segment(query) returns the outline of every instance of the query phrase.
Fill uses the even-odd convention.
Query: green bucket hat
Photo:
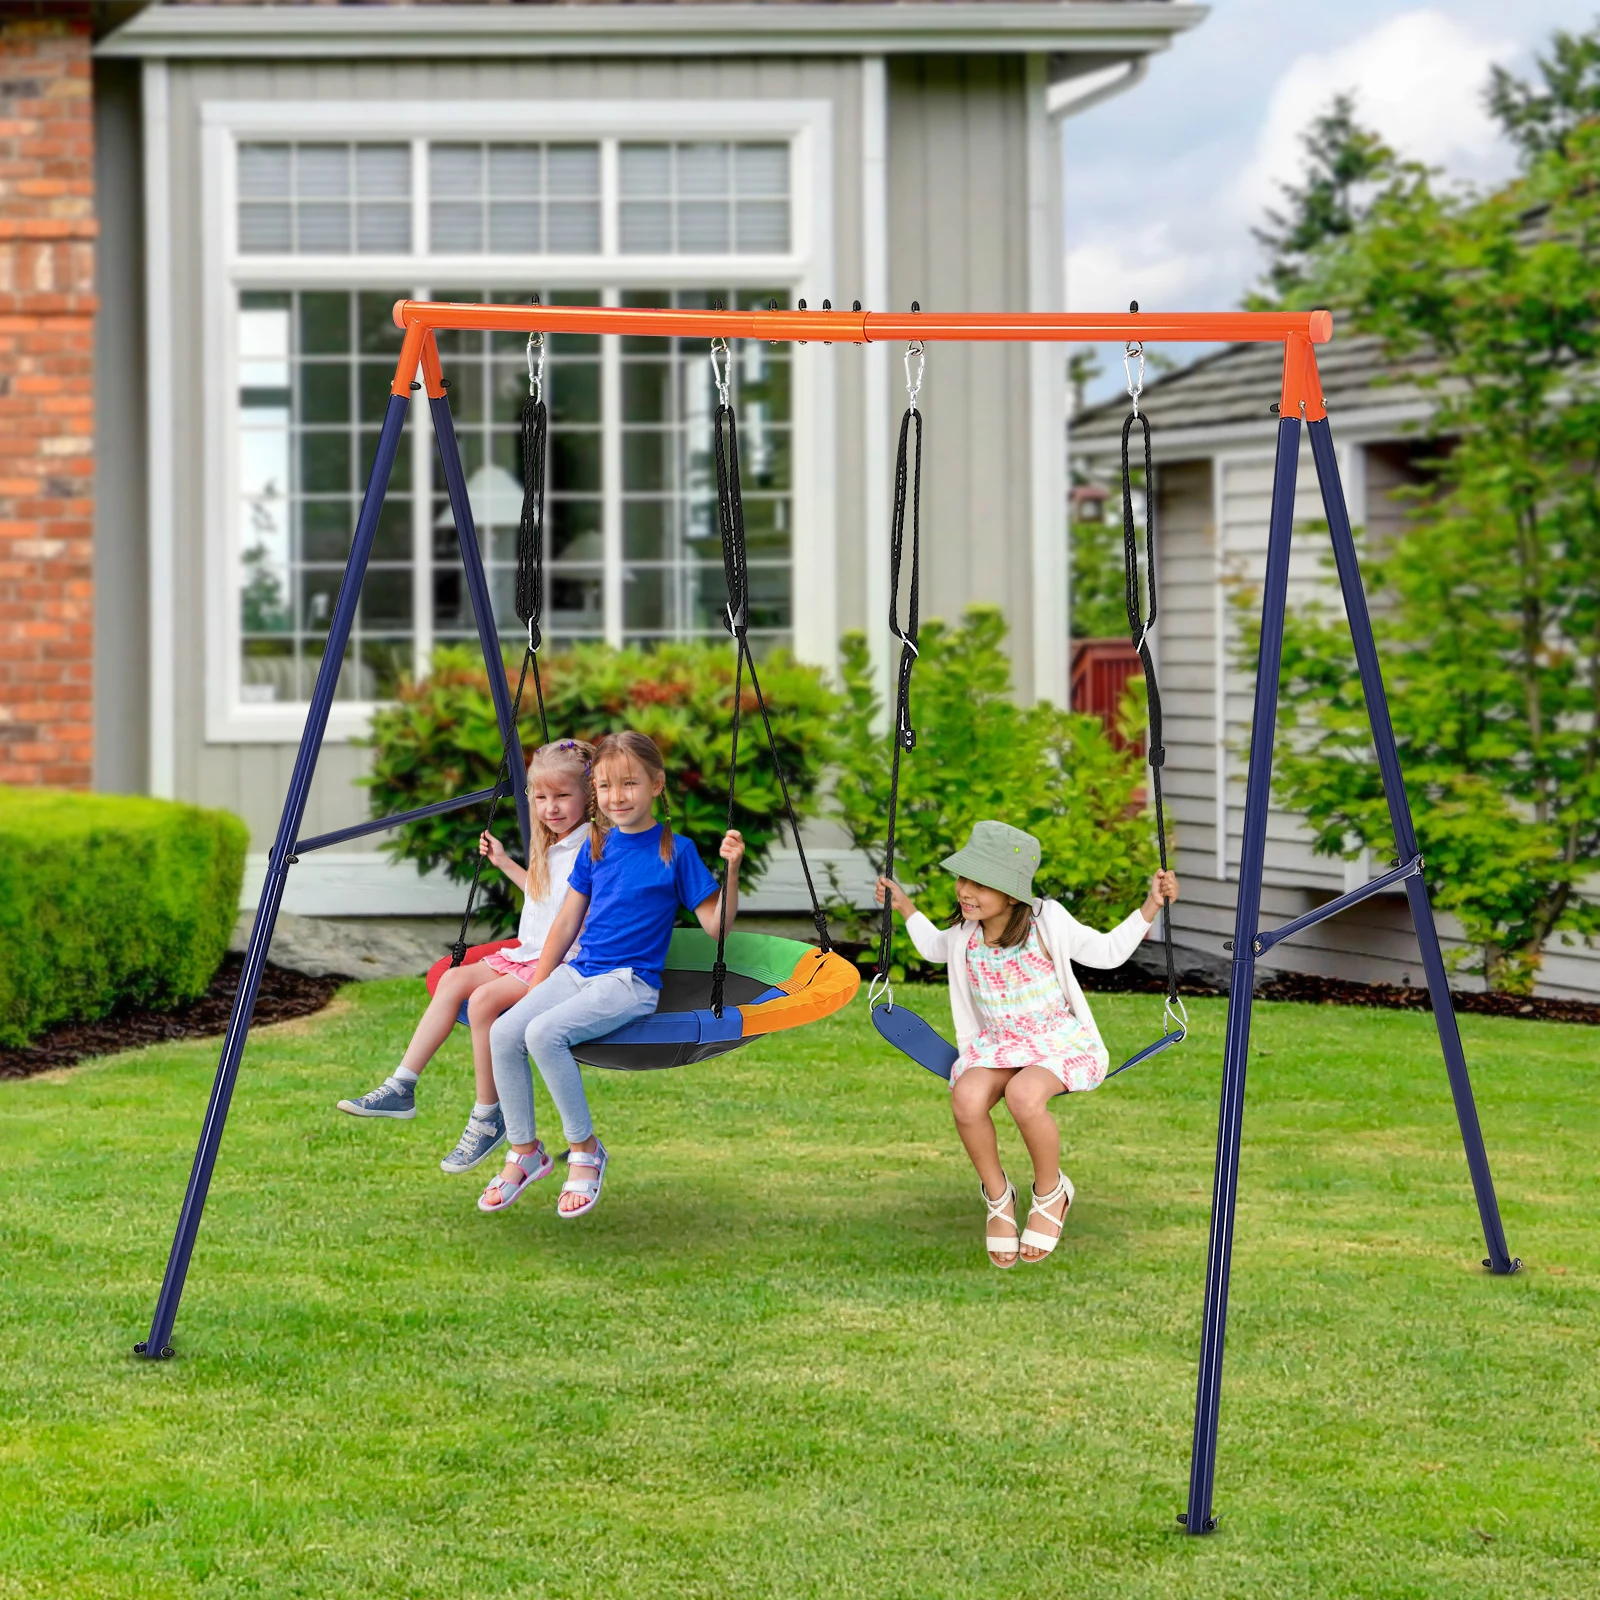
[[[1041,860],[1041,845],[1033,835],[997,821],[985,820],[973,824],[967,845],[942,861],[940,866],[956,875],[1005,893],[1024,903],[1033,901],[1032,877]]]

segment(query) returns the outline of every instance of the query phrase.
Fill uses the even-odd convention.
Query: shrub
[[[923,625],[912,687],[912,721],[918,744],[903,758],[894,874],[937,924],[955,911],[954,878],[939,867],[940,860],[965,843],[972,822],[990,817],[1030,831],[1042,841],[1042,862],[1034,880],[1037,895],[1058,899],[1083,921],[1102,926],[1120,919],[1142,899],[1157,862],[1153,824],[1137,800],[1146,771],[1140,755],[1117,750],[1097,718],[1060,709],[1045,701],[1023,709],[1013,702],[1004,617],[992,607],[972,607],[955,629],[937,620]],[[843,676],[848,699],[834,809],[857,848],[881,863],[888,814],[890,751],[864,639],[852,634],[843,641]],[[858,916],[854,925],[864,937],[875,937],[877,923]]]
[[[592,739],[630,726],[652,737],[663,753],[673,825],[711,859],[726,825],[726,788],[734,673],[732,644],[671,643],[649,652],[590,644],[541,660],[551,735]],[[483,663],[468,651],[440,649],[429,679],[402,685],[397,702],[374,713],[374,766],[370,778],[375,815],[400,811],[494,783],[503,751]],[[832,750],[832,724],[841,703],[817,669],[797,663],[780,650],[759,667],[795,809],[803,817],[810,809]],[[735,821],[748,846],[741,883],[757,882],[785,817],[755,699],[745,678]],[[395,857],[415,862],[420,872],[439,866],[460,883],[470,881],[485,810],[430,818],[395,831],[386,847]],[[500,874],[486,875],[481,900],[485,917],[504,929],[515,922],[514,898]],[[539,739],[532,683],[526,688],[521,730],[527,749]],[[510,802],[502,799],[499,825],[515,840]]]
[[[248,835],[243,823],[229,814],[159,800],[36,789],[0,788],[0,1045],[21,1046],[54,1023],[100,1018],[123,1006],[168,1008],[205,992],[225,952],[237,914]]]

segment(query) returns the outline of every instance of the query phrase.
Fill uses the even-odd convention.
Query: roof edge
[[[1167,49],[1173,37],[1198,25],[1211,8],[1181,0],[938,0],[890,0],[869,4],[750,4],[615,3],[468,8],[456,5],[235,7],[152,4],[99,42],[94,53],[104,58],[426,57],[510,54],[549,56],[912,54],[1030,54],[1072,50],[1125,58]]]

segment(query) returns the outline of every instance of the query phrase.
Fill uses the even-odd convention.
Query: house
[[[256,879],[276,821],[399,341],[388,308],[398,296],[644,304],[766,303],[1053,310],[1062,287],[1061,119],[1141,77],[1147,60],[1206,14],[1177,0],[1028,0],[835,3],[170,4],[7,6],[0,57],[17,158],[3,189],[15,383],[3,401],[16,429],[0,484],[0,596],[9,629],[0,674],[0,778],[174,796],[233,810],[249,823]],[[716,558],[699,534],[707,500],[700,348],[554,341],[549,638],[631,641],[718,635]],[[768,637],[827,667],[842,634],[886,615],[893,432],[903,401],[894,349],[743,346],[747,511],[762,547],[752,570]],[[999,345],[939,348],[928,358],[925,610],[953,616],[974,599],[1001,603],[1010,619],[1020,693],[1067,697],[1062,352]],[[418,407],[402,449],[305,824],[320,833],[366,815],[360,735],[401,674],[426,672],[435,647],[473,635],[425,411]],[[514,416],[526,380],[520,344],[459,334],[441,341],[481,536],[512,643],[508,547],[516,506]],[[366,848],[308,858],[290,878],[289,909],[352,913],[438,910],[460,898]]]
[[[1232,937],[1243,814],[1245,758],[1253,707],[1253,660],[1239,661],[1239,606],[1264,574],[1282,356],[1277,345],[1239,345],[1208,356],[1145,387],[1139,404],[1151,421],[1156,472],[1159,601],[1156,646],[1165,721],[1164,787],[1185,894],[1174,914],[1174,938],[1186,967],[1215,971],[1229,961],[1222,944]],[[1423,481],[1416,466],[1433,403],[1415,380],[1416,366],[1392,364],[1371,336],[1340,336],[1316,354],[1351,521],[1378,538],[1400,526],[1405,511],[1393,491]],[[1272,949],[1257,965],[1365,982],[1421,983],[1420,960],[1403,891],[1376,896]],[[1301,819],[1276,807],[1270,812],[1262,904],[1263,925],[1289,920],[1365,882],[1389,864],[1369,859],[1347,862],[1313,854]],[[1296,531],[1290,570],[1290,606],[1317,599],[1339,607],[1338,590],[1324,564],[1323,507],[1308,444],[1303,438],[1297,482]],[[1080,412],[1071,425],[1073,471],[1108,485],[1119,481],[1121,429],[1129,404],[1120,398]],[[1600,992],[1600,953],[1557,936],[1547,945],[1538,993],[1593,1000]],[[1445,915],[1439,929],[1447,950],[1462,947],[1461,927]]]

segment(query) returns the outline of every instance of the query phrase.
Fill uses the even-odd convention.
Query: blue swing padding
[[[728,1005],[720,1019],[709,1009],[653,1013],[629,1023],[593,1042],[606,1045],[693,1044],[741,1040],[743,1021],[737,1006]],[[752,1005],[783,998],[786,992],[777,988],[769,988],[743,1004]],[[468,1025],[467,1005],[464,1001],[458,1013],[458,1024]]]
[[[902,1005],[883,1003],[874,1007],[871,1013],[873,1025],[885,1040],[935,1076],[947,1081],[960,1052],[921,1017]],[[1107,1079],[1129,1069],[1182,1042],[1186,1036],[1186,1026],[1180,1021],[1174,1028],[1106,1074]]]

